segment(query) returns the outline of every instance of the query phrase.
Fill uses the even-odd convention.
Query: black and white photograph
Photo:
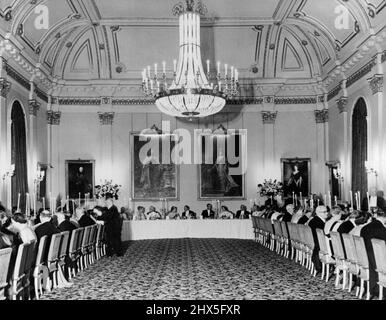
[[[384,75],[386,68],[386,0],[17,0],[0,0],[0,301],[21,300],[83,304],[85,300],[99,301],[124,301],[124,315],[139,312],[137,319],[178,319],[216,317],[247,318],[248,311],[263,317],[262,301],[268,301],[271,314],[295,305],[296,314],[303,310],[302,301],[350,301],[368,311],[359,301],[386,301],[386,124]],[[280,309],[278,301],[286,301],[286,306]],[[17,304],[12,307],[16,317],[19,309]],[[67,310],[66,304],[54,310]]]

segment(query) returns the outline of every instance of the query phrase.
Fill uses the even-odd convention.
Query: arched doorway
[[[26,193],[28,192],[27,171],[26,135],[25,115],[21,105],[18,101],[15,101],[12,106],[11,113],[11,118],[12,122],[11,127],[11,163],[15,164],[15,173],[11,180],[12,190],[12,207],[17,207],[18,195],[20,192],[20,208],[24,214],[25,208]]]
[[[359,98],[354,107],[352,118],[352,191],[355,192],[360,191],[362,196],[365,196],[368,189],[367,173],[366,171],[365,162],[367,159],[367,111],[366,104],[363,98]]]

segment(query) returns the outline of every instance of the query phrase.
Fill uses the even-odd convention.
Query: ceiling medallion
[[[226,103],[226,99],[234,97],[239,94],[239,85],[238,81],[239,71],[232,66],[224,65],[224,76],[221,75],[221,63],[217,61],[217,70],[216,74],[212,76],[210,69],[210,60],[206,61],[207,72],[205,73],[201,59],[200,36],[200,18],[207,13],[207,9],[200,1],[186,0],[185,7],[181,2],[174,6],[172,13],[179,16],[179,59],[173,61],[173,77],[170,85],[167,84],[166,62],[162,62],[162,72],[159,72],[157,63],[154,64],[154,69],[152,73],[149,65],[142,72],[142,88],[145,95],[155,98],[155,103],[160,111],[171,116],[192,118],[193,117],[205,117],[217,113],[222,110]]]

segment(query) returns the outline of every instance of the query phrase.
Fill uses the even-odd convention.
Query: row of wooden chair
[[[365,282],[367,285],[366,299],[370,299],[369,284],[369,264],[364,238],[347,234],[340,235],[338,232],[330,232],[330,238],[326,237],[322,229],[317,229],[316,232],[320,249],[319,254],[319,258],[322,264],[322,272],[321,279],[325,279],[327,283],[330,278],[330,271],[331,265],[334,269],[335,275],[335,285],[338,289],[340,280],[343,279],[342,289],[345,290],[347,285],[348,292],[351,292],[353,284],[353,275],[359,277],[360,281],[360,285],[356,291],[356,296],[362,299],[365,289]],[[316,276],[316,271],[312,259],[312,254],[315,248],[315,244],[311,228],[308,226],[300,224],[289,223],[258,217],[253,217],[252,220],[255,237],[255,241],[289,259],[289,252],[291,252],[291,259],[294,260],[307,268],[313,276]],[[378,283],[380,290],[379,299],[383,299],[383,288],[386,287],[386,242],[378,239],[371,239],[374,251],[379,279]]]
[[[88,227],[75,229],[70,237],[70,233],[67,231],[55,234],[51,237],[47,257],[45,255],[49,241],[46,235],[42,237],[38,244],[34,241],[22,244],[18,247],[10,284],[7,280],[7,275],[9,272],[12,252],[12,248],[8,248],[0,250],[0,300],[4,300],[8,297],[14,300],[19,299],[32,299],[31,289],[34,288],[34,295],[37,300],[44,291],[49,291],[58,287],[62,274],[67,271],[69,280],[82,270],[83,270],[106,254],[105,235],[105,225],[97,224]],[[63,270],[67,264],[67,270]],[[8,295],[6,291],[8,288]]]

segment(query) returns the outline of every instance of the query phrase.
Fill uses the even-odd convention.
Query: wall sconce
[[[15,169],[15,164],[11,164],[11,165],[3,175],[3,177],[2,175],[3,182],[6,178],[11,177],[14,175]]]
[[[370,174],[374,174],[377,178],[377,169],[376,171],[375,166],[374,164],[369,162],[370,161],[365,161],[365,164],[366,172]]]
[[[38,167],[38,169],[36,173],[36,176],[34,180],[35,184],[38,184],[43,181],[45,174],[45,172]]]
[[[341,181],[345,180],[344,179],[342,173],[341,167],[340,166],[336,168],[333,168],[333,173],[335,178]]]

